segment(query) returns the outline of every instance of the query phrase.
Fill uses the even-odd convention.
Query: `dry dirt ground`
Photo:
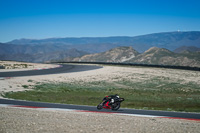
[[[0,72],[13,71],[20,71],[31,70],[41,68],[50,68],[58,66],[58,65],[51,64],[47,64],[33,63],[18,62],[12,61],[0,61],[0,66],[4,66],[6,68],[4,69],[0,69]]]
[[[48,110],[26,109],[6,107],[0,107],[0,133],[10,133],[45,132],[71,132],[75,133],[80,132],[121,132],[152,133],[170,133],[174,132],[181,133],[187,132],[188,133],[196,133],[200,132],[200,122],[198,121],[181,120],[158,118],[150,118],[130,116],[123,116],[111,114],[88,113],[67,111],[52,111]],[[135,81],[140,80],[144,80],[152,76],[167,77],[171,80],[176,81],[183,83],[194,82],[200,85],[200,72],[180,70],[167,69],[153,68],[129,67],[121,67],[105,66],[100,69],[82,72],[39,76],[19,77],[7,79],[0,80],[0,93],[2,94],[9,91],[21,91],[25,90],[24,85],[30,86],[26,89],[31,89],[31,87],[37,83],[50,82],[64,82],[69,83],[82,82],[101,81],[105,81],[110,82],[125,78]],[[32,64],[36,69],[38,64],[34,65]],[[44,67],[43,64],[37,67]]]
[[[0,107],[0,132],[3,133],[52,133],[82,133],[80,132],[87,133],[123,133],[121,132],[128,133],[200,133],[200,122],[195,121],[183,120],[172,119],[160,118],[141,117],[131,116],[125,116],[112,114],[80,112],[64,111],[45,110],[31,109],[26,109],[6,107]]]

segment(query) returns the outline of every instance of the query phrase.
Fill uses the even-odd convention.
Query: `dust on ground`
[[[181,120],[173,119],[144,117],[128,116],[111,114],[97,113],[80,112],[66,111],[61,111],[34,109],[17,108],[5,107],[0,107],[0,132],[5,133],[25,133],[29,132],[34,133],[65,133],[63,132],[70,133],[81,133],[79,132],[88,133],[98,133],[107,132],[111,133],[118,132],[123,133],[121,132],[128,133],[171,133],[175,132],[180,133],[198,133],[200,130],[200,122],[198,121]]]

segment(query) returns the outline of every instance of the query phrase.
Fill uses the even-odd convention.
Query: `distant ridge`
[[[60,46],[62,45],[67,46],[71,48],[75,48],[79,50],[84,51],[91,53],[95,53],[104,52],[112,48],[118,47],[121,46],[131,46],[136,50],[141,53],[142,53],[152,47],[166,48],[172,51],[182,46],[192,46],[199,47],[200,43],[200,31],[194,31],[182,32],[179,31],[175,32],[168,32],[156,33],[144,35],[136,36],[132,37],[128,36],[123,36],[103,37],[75,37],[59,38],[39,39],[24,39],[14,40],[10,42],[8,42],[8,44],[27,45],[54,45]],[[96,47],[101,48],[102,46],[103,44],[104,49],[100,49],[99,51],[93,47]],[[107,49],[105,45],[109,46],[108,47]]]
[[[192,46],[183,46],[181,47],[180,47],[174,50],[175,53],[181,53],[186,51],[191,52],[195,52],[200,51],[200,48]]]
[[[189,32],[167,32],[144,35],[132,37],[125,36],[115,37],[96,37],[64,38],[35,39],[24,39],[14,40],[8,43],[0,43],[0,60],[13,60],[17,61],[40,62],[59,61],[68,60],[72,60],[76,59],[79,60],[86,59],[92,61],[97,59],[101,61],[122,62],[148,63],[152,64],[183,65],[198,66],[199,58],[200,60],[199,54],[198,47],[200,47],[200,31],[191,31]]]

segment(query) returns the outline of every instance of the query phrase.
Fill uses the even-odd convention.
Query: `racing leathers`
[[[107,103],[109,100],[109,105],[115,102],[116,99],[120,97],[116,94],[117,95],[111,95],[104,97],[103,101],[105,102],[103,104]]]

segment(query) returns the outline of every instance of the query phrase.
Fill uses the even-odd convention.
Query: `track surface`
[[[61,67],[49,69],[37,70],[22,71],[6,72],[0,72],[0,77],[13,77],[28,76],[42,75],[51,74],[66,73],[76,72],[85,71],[97,69],[101,68],[103,68],[99,66],[83,65],[62,65]]]
[[[157,116],[162,117],[166,117],[182,119],[196,120],[200,121],[200,113],[186,113],[176,112],[158,111],[143,110],[129,109],[124,109],[124,108],[117,110],[119,111],[106,110],[108,109],[96,110],[98,109],[94,106],[84,106],[78,105],[60,104],[50,103],[36,102],[28,101],[14,100],[4,99],[0,99],[0,104],[13,105],[17,105],[22,107],[39,108],[50,108],[67,109],[72,109],[79,110],[87,112],[97,112],[118,113],[129,114],[144,115]]]
[[[48,103],[36,102],[26,101],[14,100],[4,99],[0,99],[0,104],[7,105],[15,105],[24,107],[43,108],[50,108],[67,109],[71,109],[80,110],[88,112],[98,112],[117,113],[141,115],[157,116],[162,117],[166,117],[184,119],[194,119],[200,121],[200,113],[183,113],[177,112],[157,111],[144,110],[128,109],[120,109],[117,111],[115,111],[103,109],[99,111],[96,107],[92,106],[84,106],[76,105],[60,104]],[[91,70],[100,68],[102,68],[98,66],[76,65],[63,65],[62,67],[50,69],[40,70],[23,71],[11,72],[0,72],[0,77],[10,77],[29,76],[40,75],[51,74],[64,73],[77,72]]]

